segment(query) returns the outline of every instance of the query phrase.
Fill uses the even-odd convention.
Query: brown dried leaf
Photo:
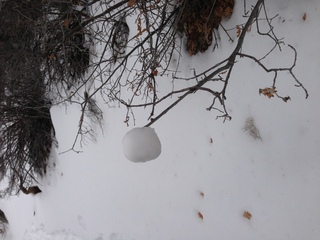
[[[140,34],[141,36],[142,29],[141,24],[141,20],[140,16],[138,16],[137,23],[137,27],[138,31]]]
[[[148,84],[148,88],[149,92],[153,91],[154,87],[153,89],[153,85],[152,82],[148,82],[147,86]]]
[[[131,7],[135,5],[136,4],[136,0],[129,0],[128,5],[128,7]]]
[[[250,220],[252,216],[248,211],[246,211],[243,213],[243,217],[244,217]]]
[[[270,87],[272,88],[266,87],[268,88],[260,89],[259,90],[259,94],[263,94],[263,95],[268,97],[269,98],[274,97],[274,93],[275,95],[277,91],[275,88],[276,87]]]
[[[204,197],[205,196],[203,192],[201,192],[199,193],[201,197]]]
[[[156,69],[154,69],[152,73],[155,77],[156,76],[158,75],[158,70]]]
[[[132,39],[136,38],[142,35],[147,29],[142,29],[142,27],[140,15],[139,15],[137,19],[137,28],[138,32]]]
[[[241,35],[242,29],[239,25],[236,25],[236,31],[237,29],[236,34],[236,36],[239,37]]]
[[[201,212],[198,212],[198,216],[202,221],[204,217],[203,216]]]
[[[307,15],[307,13],[304,13],[303,18],[302,16],[303,21],[306,21]]]
[[[62,24],[64,27],[68,27],[69,23],[74,19],[71,18],[67,18],[69,19],[65,19]]]

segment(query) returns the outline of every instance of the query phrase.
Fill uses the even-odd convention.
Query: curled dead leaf
[[[307,13],[304,13],[303,18],[302,16],[303,21],[306,21],[307,15]]]
[[[128,5],[128,7],[131,7],[135,5],[136,4],[136,0],[129,0]]]
[[[62,24],[64,27],[68,27],[68,26],[73,19],[72,18],[68,18],[64,20]]]
[[[242,29],[239,25],[236,25],[236,36],[239,37],[241,35]]]
[[[155,77],[156,76],[158,75],[158,70],[156,69],[154,69],[152,73]]]
[[[138,32],[132,39],[136,38],[140,36],[146,31],[148,30],[146,28],[142,29],[142,23],[140,15],[139,15],[137,19],[137,28]]]
[[[275,95],[277,91],[275,88],[276,87],[266,87],[268,88],[260,89],[259,90],[259,94],[263,94],[263,95],[268,97],[269,98],[274,97],[274,93]]]
[[[246,211],[243,213],[243,217],[249,219],[250,220],[252,216],[248,211]]]
[[[148,82],[148,88],[149,92],[153,91],[154,87],[153,89],[153,85],[152,82]]]
[[[204,217],[203,216],[201,212],[198,212],[198,216],[202,221]]]
[[[142,27],[141,18],[142,17],[138,16],[137,21],[137,29],[140,35],[142,34]]]

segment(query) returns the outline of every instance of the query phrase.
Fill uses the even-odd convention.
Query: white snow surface
[[[142,127],[140,128],[135,128],[129,131],[124,137],[122,142],[123,144],[123,150],[125,155],[127,159],[133,162],[145,162],[156,159],[161,153],[161,144],[159,139],[154,129],[149,127]]]
[[[32,226],[31,227],[26,233],[24,237],[24,240],[32,240],[36,239],[49,240],[80,240],[82,239],[69,232],[65,230],[53,232],[54,233],[48,233],[42,224],[38,227]]]
[[[52,166],[46,177],[38,183],[43,193],[33,196],[20,195],[0,200],[0,207],[5,213],[9,222],[8,232],[5,239],[22,240],[72,239],[81,240],[201,240],[217,239],[226,240],[285,240],[318,240],[320,236],[320,126],[320,80],[320,51],[319,42],[320,2],[316,0],[299,1],[295,0],[271,0],[266,2],[270,17],[279,14],[273,21],[276,34],[297,49],[298,56],[294,74],[307,87],[310,97],[306,99],[301,89],[294,87],[288,74],[280,75],[277,89],[280,94],[291,96],[291,100],[286,103],[276,98],[267,98],[258,94],[259,88],[271,87],[273,76],[265,73],[253,62],[241,58],[235,66],[227,91],[227,107],[233,119],[224,123],[216,117],[217,112],[206,111],[212,100],[210,95],[197,93],[188,97],[153,125],[161,139],[162,153],[156,160],[141,164],[133,164],[124,157],[121,139],[133,126],[122,123],[127,111],[123,108],[110,108],[97,100],[104,113],[104,133],[96,126],[97,140],[84,145],[80,154],[72,151],[60,154],[72,146],[77,130],[80,113],[77,106],[53,107],[51,111],[60,148],[54,149],[50,160]],[[191,57],[183,54],[179,67],[181,72],[190,72],[194,68],[206,69],[219,61],[221,56],[227,56],[237,43],[222,41],[218,49],[212,53],[210,49],[205,53]],[[252,31],[248,33],[243,50],[261,55],[269,46]],[[276,53],[270,62],[264,62],[270,66],[291,66],[293,53],[284,45],[283,52]],[[236,1],[236,8],[232,17],[224,26],[229,29],[246,20],[242,17],[243,9],[242,1]],[[144,126],[149,115],[148,108],[135,111],[136,126]],[[249,118],[254,119],[254,127],[259,133],[260,138],[255,139],[243,129]],[[162,77],[159,83],[158,91],[167,84],[167,89],[171,89],[171,78]],[[242,214],[247,211],[253,216],[248,220]],[[247,8],[253,5],[256,1],[247,1]],[[221,40],[228,39],[220,29]],[[181,87],[188,86],[189,82],[180,82]],[[306,13],[306,21],[301,18]]]

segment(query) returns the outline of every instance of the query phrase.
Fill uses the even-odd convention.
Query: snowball
[[[161,144],[159,139],[156,133],[153,128],[147,127],[142,127],[140,128],[135,128],[129,131],[124,137],[122,142],[123,144],[123,148],[124,154],[129,161],[136,162],[146,162],[155,159],[160,155],[161,151]]]

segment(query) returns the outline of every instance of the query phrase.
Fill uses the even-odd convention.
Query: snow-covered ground
[[[290,95],[291,100],[286,103],[276,98],[268,98],[259,94],[259,89],[271,86],[273,77],[265,73],[254,63],[244,59],[235,65],[227,93],[228,110],[232,117],[232,121],[215,120],[217,112],[205,110],[211,103],[211,96],[202,93],[191,95],[152,126],[161,140],[161,154],[157,159],[144,163],[133,163],[125,158],[122,147],[122,139],[130,129],[145,126],[149,112],[141,110],[136,111],[136,127],[131,123],[129,127],[124,123],[126,108],[109,108],[101,102],[100,106],[104,113],[103,133],[96,125],[97,140],[83,146],[82,153],[68,152],[60,154],[72,146],[78,126],[79,110],[76,105],[56,107],[51,109],[59,146],[52,154],[52,167],[47,177],[40,182],[42,193],[34,196],[22,195],[0,200],[0,208],[6,213],[9,223],[6,239],[23,240],[179,240],[209,239],[296,240],[316,240],[320,239],[320,112],[318,108],[320,101],[320,57],[319,37],[320,2],[316,0],[274,0],[266,1],[271,15],[279,14],[275,21],[275,32],[298,51],[297,67],[293,71],[307,89],[310,96],[306,100],[302,88],[296,88],[288,73],[280,76],[277,90],[284,95]],[[204,64],[213,65],[220,55],[228,55],[236,43],[223,42],[220,48],[213,53],[209,52],[192,57],[182,56],[181,69],[187,69]],[[249,32],[243,49],[258,54],[264,50],[264,46],[254,32]],[[274,56],[270,65],[281,64],[288,66],[292,63],[293,53],[284,46],[284,51]],[[236,11],[227,24],[233,26],[242,21],[242,1],[236,1]],[[252,119],[262,138],[255,139],[244,129],[247,119]]]

